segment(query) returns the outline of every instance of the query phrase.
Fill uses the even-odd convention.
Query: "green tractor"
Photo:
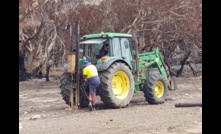
[[[71,106],[84,107],[88,105],[88,87],[82,79],[82,64],[84,60],[88,60],[97,67],[101,81],[101,85],[97,93],[100,97],[104,104],[110,108],[120,108],[128,106],[133,97],[134,93],[139,91],[143,91],[145,97],[147,102],[151,104],[160,104],[164,103],[168,94],[168,89],[173,90],[177,88],[175,79],[168,74],[160,52],[157,47],[151,52],[138,53],[138,47],[133,40],[132,35],[128,34],[118,33],[99,33],[97,34],[91,34],[83,36],[80,41],[79,45],[76,50],[78,52],[74,54],[69,54],[69,63],[60,79],[61,85],[61,94],[64,100],[67,104]],[[99,54],[104,44],[104,42],[109,44],[108,55],[103,56]]]

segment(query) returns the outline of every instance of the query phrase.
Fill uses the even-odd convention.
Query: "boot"
[[[92,111],[93,109],[92,105],[89,105],[89,111]]]
[[[92,101],[90,99],[89,102],[89,111],[92,111],[93,109],[92,105]]]
[[[92,110],[95,111],[96,109],[95,110],[95,105],[92,105]]]

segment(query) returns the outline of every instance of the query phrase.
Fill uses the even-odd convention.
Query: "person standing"
[[[84,61],[83,62],[83,74],[85,79],[88,83],[89,87],[89,111],[95,110],[96,98],[96,92],[101,83],[100,80],[96,66],[90,63],[90,62],[86,60]]]

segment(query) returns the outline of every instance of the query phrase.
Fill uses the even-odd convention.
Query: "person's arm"
[[[83,69],[83,77],[86,82],[87,80],[87,70]]]
[[[108,54],[108,50],[104,50],[104,56],[107,56]]]
[[[101,58],[104,54],[104,46],[100,49],[99,54]]]
[[[84,74],[83,77],[86,82],[87,80],[87,78]]]

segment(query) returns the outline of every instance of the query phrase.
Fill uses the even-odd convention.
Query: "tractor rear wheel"
[[[101,80],[101,85],[99,89],[99,94],[101,98],[101,102],[102,100],[106,106],[113,108],[122,108],[128,106],[133,96],[134,92],[134,81],[132,73],[128,66],[127,67],[124,63],[116,62],[117,63],[113,63],[106,71],[100,72],[99,71],[99,75]]]
[[[152,74],[152,75],[148,77],[146,82],[144,86],[143,92],[147,102],[151,104],[159,104],[164,103],[165,100],[167,96],[168,88],[167,90],[167,85],[163,77],[161,76],[163,75],[157,74]]]
[[[71,106],[70,103],[70,99],[72,87],[72,80],[71,82],[72,78],[71,79],[72,75],[67,73],[63,73],[60,78],[60,87],[61,91],[60,94],[61,94],[63,99],[67,105]],[[89,102],[89,100],[83,96],[82,92],[80,90],[80,107],[87,107]]]

